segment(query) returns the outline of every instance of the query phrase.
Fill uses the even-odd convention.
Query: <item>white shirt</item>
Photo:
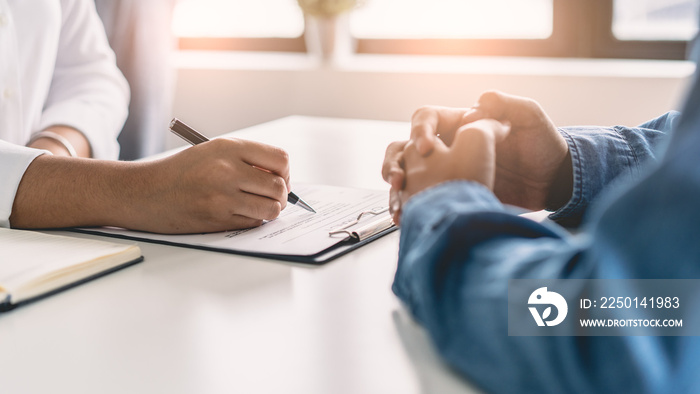
[[[0,0],[0,226],[9,227],[9,218],[17,188],[26,168],[42,151],[24,147],[33,133],[54,125],[70,126],[82,132],[90,143],[93,157],[103,159],[117,159],[119,150],[116,138],[126,118],[129,95],[128,85],[116,66],[114,55],[108,44],[103,27],[96,13],[93,0]]]

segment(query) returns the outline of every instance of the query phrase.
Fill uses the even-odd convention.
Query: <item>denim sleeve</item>
[[[534,392],[543,393],[616,393],[620,392],[661,393],[679,382],[672,368],[683,355],[694,361],[700,348],[700,338],[688,337],[691,344],[680,346],[673,337],[579,337],[575,336],[551,337],[508,336],[507,289],[509,279],[530,278],[700,278],[700,243],[695,242],[700,215],[693,202],[700,194],[700,181],[678,183],[679,166],[671,171],[657,174],[601,210],[593,211],[598,218],[587,233],[573,237],[554,224],[541,224],[518,216],[501,204],[491,192],[479,184],[463,181],[445,183],[414,196],[404,207],[398,265],[393,290],[426,329],[442,357],[455,369],[481,388],[494,393]],[[654,192],[660,186],[674,191],[660,195]],[[700,383],[692,369],[684,368],[688,375]]]
[[[573,185],[572,196],[568,203],[550,215],[550,219],[567,226],[577,226],[593,201],[597,199],[601,191],[613,183],[622,183],[639,178],[646,166],[657,161],[659,142],[673,129],[680,117],[680,112],[672,111],[634,128],[619,126],[606,128],[598,127],[568,127],[558,129],[568,144],[572,159],[573,175]]]
[[[600,145],[606,153],[626,152],[634,168],[655,155],[651,146],[664,144],[664,152],[640,177],[637,169],[625,170],[639,178],[605,193],[591,209],[582,232],[575,236],[564,233],[556,226],[536,223],[510,213],[489,190],[473,182],[460,181],[441,184],[416,195],[404,206],[398,266],[393,289],[425,327],[443,358],[459,372],[487,391],[498,393],[700,393],[700,336],[670,337],[653,336],[599,337],[566,336],[560,337],[507,336],[507,288],[509,279],[528,278],[575,278],[700,279],[700,114],[700,74],[696,74],[680,119],[677,114],[668,114],[642,126],[642,136],[631,129],[614,129],[611,137],[617,143],[607,143],[605,137],[570,138],[568,143],[590,148]],[[659,135],[647,140],[645,130],[667,131],[674,124],[668,143],[662,142]],[[700,304],[699,287],[686,301],[696,312]],[[700,314],[692,313],[683,316],[689,325],[700,326]],[[578,154],[603,169],[606,161],[595,156]],[[607,184],[588,177],[581,179],[582,162],[579,171],[579,183],[589,182],[601,186]],[[696,41],[693,53],[700,62],[700,41]],[[615,175],[603,172],[609,182]]]
[[[563,278],[588,276],[576,262],[585,243],[564,233],[557,227],[537,223],[508,211],[487,188],[475,183],[463,181],[445,183],[414,196],[403,208],[398,268],[392,289],[427,330],[444,360],[475,384],[488,392],[499,393],[535,392],[542,393],[583,393],[594,392],[589,379],[588,362],[576,356],[584,351],[587,341],[578,342],[575,337],[509,337],[507,330],[507,288],[509,279],[526,278]]]

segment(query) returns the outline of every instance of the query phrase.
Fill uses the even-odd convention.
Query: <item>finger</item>
[[[240,190],[250,194],[253,194],[279,201],[283,208],[286,206],[288,190],[287,189],[287,184],[285,179],[273,173],[255,167],[243,165],[240,178],[236,180]]]
[[[402,168],[400,171],[396,171],[391,173],[390,177],[390,181],[391,189],[396,190],[400,190],[404,189],[405,185],[405,172]]]
[[[473,108],[479,113],[484,117],[488,117],[496,119],[503,119],[509,111],[511,106],[520,104],[515,100],[516,96],[512,96],[499,91],[492,90],[483,93]]]
[[[402,210],[402,206],[401,191],[393,190],[395,191],[390,192],[390,213],[392,217],[393,222],[398,226],[400,225],[400,219]]]
[[[278,147],[273,146],[257,142],[237,139],[230,139],[236,141],[239,145],[239,154],[242,160],[250,165],[267,170],[287,180],[289,179],[290,172],[289,169],[289,157],[286,151]]]
[[[403,160],[402,168],[405,173],[410,169],[418,165],[423,165],[429,159],[420,154],[417,144],[411,141],[405,146],[402,156],[402,162]],[[446,145],[439,139],[435,139],[433,146],[433,152],[439,149],[442,149]]]
[[[427,156],[434,148],[435,140],[437,135],[447,134],[450,139],[453,132],[458,128],[465,109],[431,106],[427,106],[419,109],[415,112],[412,118],[411,140],[414,141],[421,156]]]
[[[395,225],[401,227],[401,212],[400,210],[396,212],[391,216],[391,220],[393,220]]]
[[[244,192],[238,194],[236,197],[235,205],[232,209],[231,214],[239,215],[258,220],[272,220],[278,217],[283,208],[280,201],[254,194]]]
[[[453,147],[459,150],[470,149],[474,149],[473,145],[485,143],[492,144],[496,144],[504,140],[508,135],[511,129],[510,122],[506,121],[501,122],[494,119],[482,119],[462,126],[458,131]]]
[[[536,101],[530,98],[513,95],[494,90],[483,93],[474,107],[475,110],[471,117],[466,118],[466,123],[477,120],[481,118],[491,118],[499,120],[508,120],[521,126],[527,126],[536,121],[540,121],[540,117],[547,117],[544,111]]]
[[[487,115],[486,111],[478,106],[476,103],[475,106],[467,110],[463,115],[461,123],[462,125],[474,122],[478,120],[491,117]],[[451,145],[451,141],[444,141],[449,145]]]
[[[289,175],[285,178],[283,178],[286,186],[287,192],[288,193],[290,193],[292,189],[291,186],[290,177]],[[250,166],[253,168],[262,171],[272,174],[276,175],[275,173],[266,169],[260,167],[254,166]]]
[[[382,177],[386,182],[391,183],[390,177],[392,173],[402,173],[403,171],[400,165],[400,159],[405,146],[408,141],[397,141],[393,142],[387,147],[384,160],[382,167]]]
[[[392,215],[396,212],[401,210],[401,202],[400,200],[399,191],[394,189],[390,191],[389,202],[389,210]]]
[[[400,226],[400,220],[402,212],[400,208],[399,210],[392,213],[392,219],[394,223],[396,226]]]

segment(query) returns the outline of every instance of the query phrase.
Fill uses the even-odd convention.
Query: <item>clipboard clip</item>
[[[388,212],[389,208],[385,207],[386,208],[376,209],[361,212],[357,217],[357,218],[329,232],[329,236],[343,234],[360,241],[387,229],[391,228],[394,224],[391,215],[383,216],[364,225],[353,230],[348,230],[352,227],[358,225],[363,217],[371,215],[374,216],[378,216]]]

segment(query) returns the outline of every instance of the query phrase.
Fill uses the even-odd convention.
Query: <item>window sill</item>
[[[178,51],[175,55],[175,63],[178,69],[296,71],[330,70],[342,72],[396,73],[442,74],[511,75],[536,76],[583,76],[633,78],[684,78],[693,74],[696,65],[689,61],[657,60],[550,58],[505,57],[418,56],[412,55],[377,55],[363,54],[353,55],[331,65],[325,65],[305,53],[239,52],[221,51]]]

